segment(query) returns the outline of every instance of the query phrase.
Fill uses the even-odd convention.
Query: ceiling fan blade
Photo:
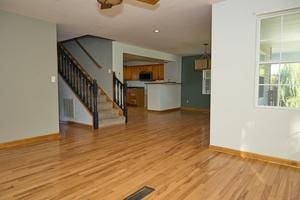
[[[154,5],[160,1],[158,0],[136,0],[142,2],[149,4]]]

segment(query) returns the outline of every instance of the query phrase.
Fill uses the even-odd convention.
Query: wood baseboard
[[[180,110],[180,108],[172,108],[172,109],[158,110],[149,110],[149,109],[146,111],[153,112],[168,112]]]
[[[187,111],[202,112],[208,112],[209,114],[210,110],[210,109],[203,108],[199,108],[185,107],[181,107],[181,110]]]
[[[253,153],[236,150],[223,147],[216,146],[212,145],[209,145],[209,149],[213,151],[229,154],[236,156],[238,156],[244,158],[253,159],[271,163],[297,168],[300,168],[300,162],[298,161],[291,160],[280,158],[269,156]]]
[[[19,140],[2,143],[0,143],[0,150],[3,149],[17,147],[30,145],[44,142],[58,140],[60,139],[60,134],[58,133],[54,133],[52,134],[51,134],[40,136],[28,138],[23,139]]]
[[[77,122],[69,121],[61,121],[58,123],[62,124],[73,125],[83,127],[89,128],[93,129],[93,125],[86,124]]]

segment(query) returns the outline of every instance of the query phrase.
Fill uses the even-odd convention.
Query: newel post
[[[94,78],[93,83],[93,104],[94,102],[93,111],[93,125],[94,129],[98,129],[99,125],[98,112],[98,104],[97,102],[98,88],[97,82]]]

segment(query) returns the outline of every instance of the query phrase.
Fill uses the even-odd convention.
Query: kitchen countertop
[[[149,82],[144,84],[166,84],[173,85],[177,84],[181,84],[183,83],[171,82]]]
[[[135,88],[144,89],[144,87],[140,86],[130,86],[127,88]]]

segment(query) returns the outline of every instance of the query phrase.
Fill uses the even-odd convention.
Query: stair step
[[[99,127],[104,127],[114,125],[125,124],[125,117],[123,116],[118,116],[120,117],[109,119],[103,119],[99,121]]]
[[[113,109],[113,105],[112,102],[107,101],[105,102],[98,102],[98,110],[99,112],[103,110],[108,110]]]
[[[104,95],[99,95],[97,98],[97,102],[100,103],[107,102],[107,97]]]
[[[103,110],[99,112],[99,118],[100,120],[105,119],[111,119],[119,117],[119,116],[116,110],[112,109],[110,110]]]

